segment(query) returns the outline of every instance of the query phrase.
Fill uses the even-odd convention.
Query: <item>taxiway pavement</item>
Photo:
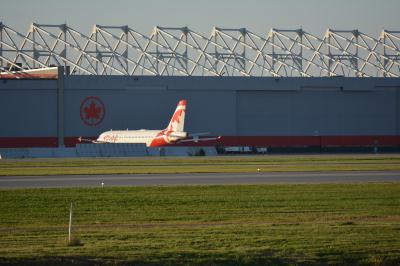
[[[226,173],[201,173],[179,174],[138,174],[128,175],[124,174],[118,175],[69,175],[47,176],[0,176],[0,189],[31,188],[51,188],[74,187],[101,187],[103,182],[103,186],[155,186],[160,185],[164,186],[181,185],[223,185],[246,184],[311,184],[334,183],[357,183],[380,182],[400,182],[400,171],[370,171],[366,172],[358,171],[356,172],[286,172]]]

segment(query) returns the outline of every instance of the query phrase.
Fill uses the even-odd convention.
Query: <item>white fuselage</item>
[[[176,109],[167,127],[163,130],[147,130],[143,129],[139,130],[127,130],[107,131],[102,133],[95,142],[100,143],[145,143],[147,147],[158,147],[167,145],[175,143],[186,138],[188,134],[184,130],[184,124],[186,105],[186,100],[179,101]]]
[[[152,142],[160,132],[160,130],[147,130],[141,129],[143,130],[127,130],[107,131],[105,132],[100,135],[97,140],[98,142],[115,143],[144,143],[147,145],[145,146],[150,146]]]

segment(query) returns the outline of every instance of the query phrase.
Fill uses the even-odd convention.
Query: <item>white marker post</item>
[[[69,224],[69,235],[68,240],[69,238],[69,243],[71,243],[71,239],[72,223],[72,211],[73,205],[71,201],[70,209]]]

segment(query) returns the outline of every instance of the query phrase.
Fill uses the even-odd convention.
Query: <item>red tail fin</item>
[[[178,105],[173,115],[167,128],[167,131],[178,132],[183,132],[184,130],[184,124],[186,108],[186,100],[183,100],[179,101]]]

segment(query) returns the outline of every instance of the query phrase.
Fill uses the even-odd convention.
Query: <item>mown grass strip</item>
[[[286,171],[381,171],[400,170],[400,155],[376,155],[338,156],[323,155],[319,156],[252,156],[246,157],[226,156],[222,157],[184,158],[124,158],[114,159],[116,158],[72,159],[44,159],[22,160],[0,160],[0,176],[19,175],[55,175],[78,174],[132,174],[155,173],[178,173],[245,172],[266,171],[275,171],[279,172]]]
[[[150,187],[90,188],[4,190],[0,192],[0,263],[25,264],[35,262],[41,263],[76,264],[94,263],[160,265],[183,265],[226,264],[245,265],[328,264],[395,265],[400,263],[400,183],[366,184],[228,186]],[[69,204],[74,201],[74,232],[84,245],[70,248],[66,244]]]

